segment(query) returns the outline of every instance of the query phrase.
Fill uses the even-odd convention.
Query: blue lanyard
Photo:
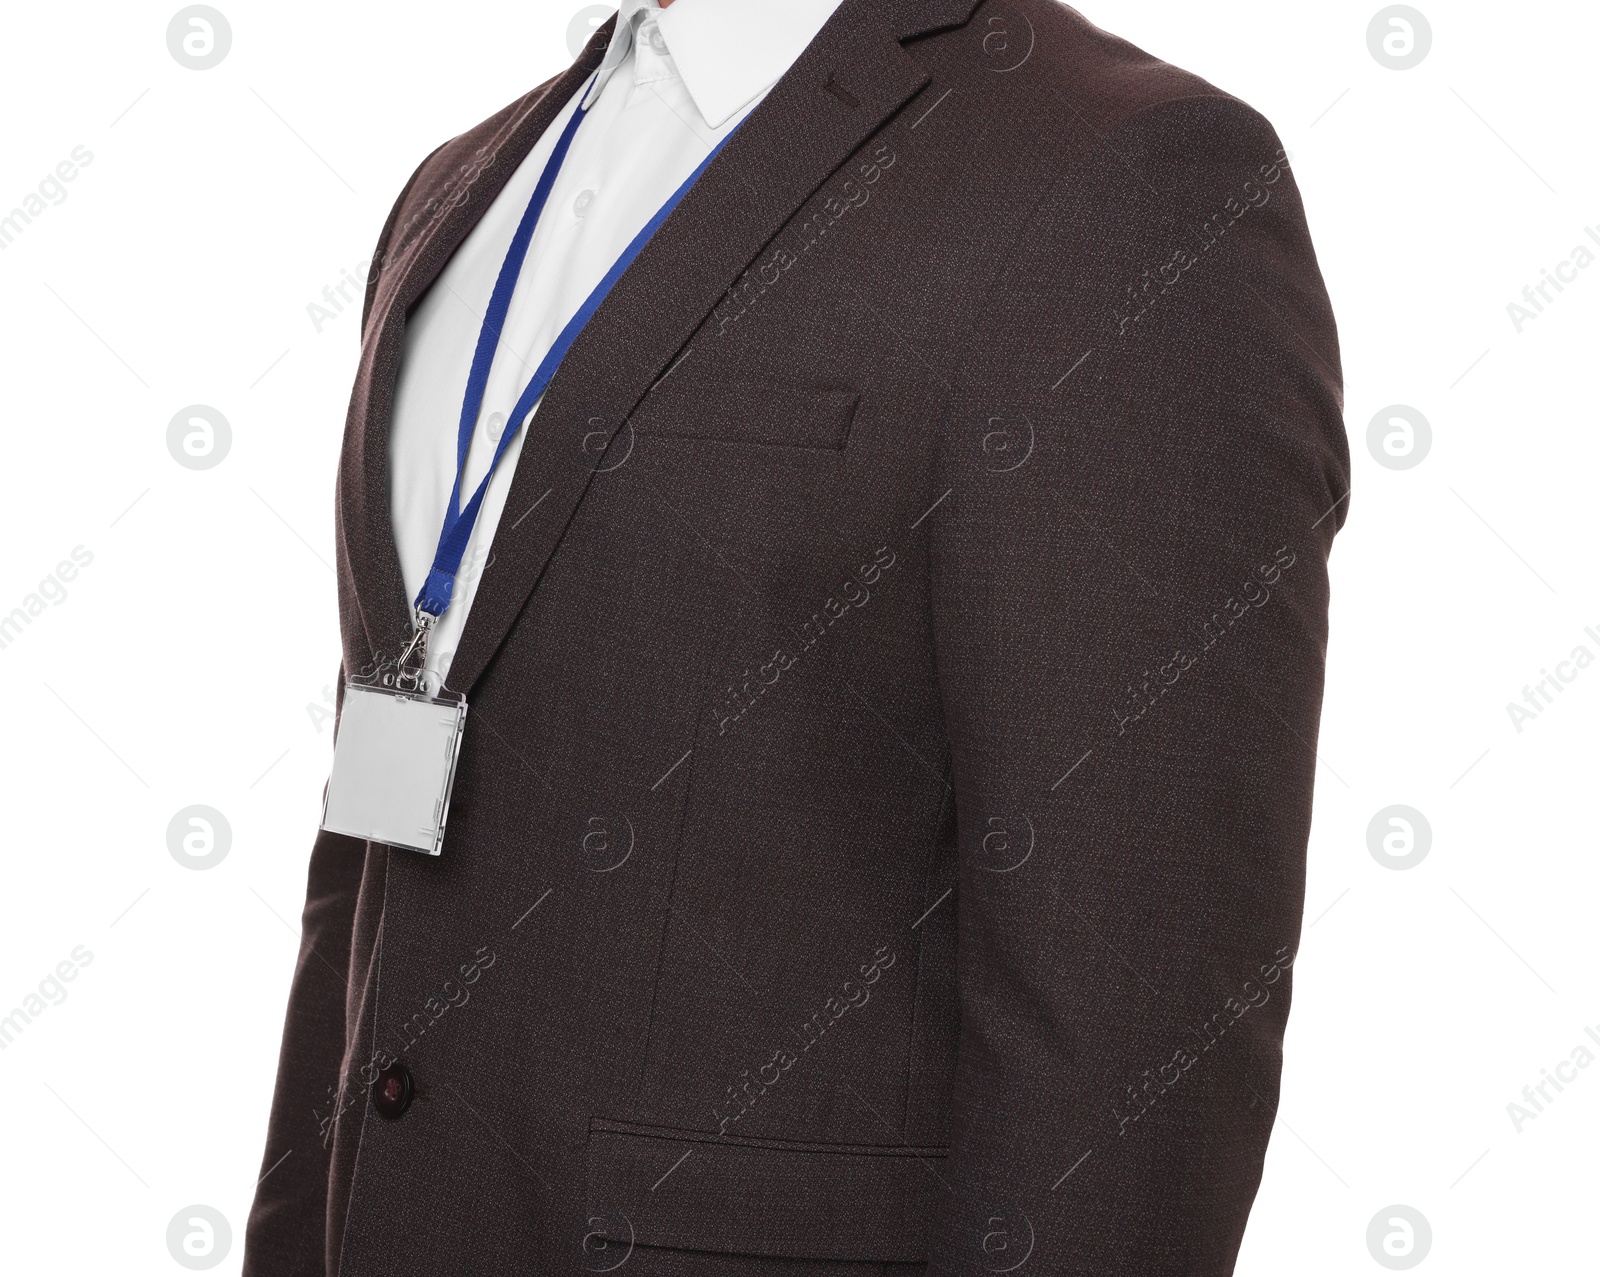
[[[435,619],[447,612],[457,574],[489,483],[521,424],[544,392],[572,344],[616,282],[733,133],[724,136],[631,241],[561,331],[528,382],[509,417],[485,475],[464,507],[459,502],[467,457],[495,351],[532,235],[579,124],[587,113],[581,102],[560,135],[513,237],[498,276],[481,329],[467,382],[458,429],[457,471],[433,563],[414,603],[418,611]]]

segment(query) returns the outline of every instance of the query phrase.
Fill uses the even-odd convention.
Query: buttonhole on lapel
[[[859,99],[852,94],[835,80],[833,72],[830,71],[828,78],[823,87],[841,101],[846,107],[854,109],[860,105]]]

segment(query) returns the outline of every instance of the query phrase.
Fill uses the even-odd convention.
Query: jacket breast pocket
[[[690,440],[837,451],[846,447],[859,396],[857,390],[839,383],[810,385],[780,381],[696,378],[686,370],[671,373],[642,399],[629,420],[639,440]]]
[[[587,1172],[590,1243],[606,1243],[620,1254],[630,1245],[714,1254],[880,1263],[922,1263],[928,1256],[929,1232],[943,1192],[941,1174],[947,1148],[818,1144],[771,1140],[740,1140],[592,1118],[588,1137]]]

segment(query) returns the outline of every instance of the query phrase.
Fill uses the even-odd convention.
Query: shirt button
[[[574,201],[573,208],[574,215],[580,218],[584,216],[595,198],[595,192],[591,189],[586,189],[579,194]]]
[[[488,439],[492,442],[498,442],[503,432],[506,421],[505,413],[493,412],[485,422],[485,432]]]
[[[380,1116],[390,1120],[398,1119],[408,1108],[414,1095],[414,1088],[412,1076],[404,1064],[397,1061],[379,1073],[372,1087],[373,1104]]]
[[[651,47],[659,53],[666,53],[666,44],[663,36],[658,28],[652,27],[649,33],[648,40]]]

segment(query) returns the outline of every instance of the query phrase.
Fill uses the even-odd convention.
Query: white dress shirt
[[[550,193],[515,286],[469,448],[461,496],[463,504],[483,478],[516,400],[563,327],[637,233],[680,185],[790,67],[841,0],[676,0],[663,10],[652,0],[625,0],[587,111]],[[468,373],[494,283],[517,225],[563,128],[579,105],[576,94],[561,110],[422,298],[408,323],[389,436],[389,493],[399,561],[408,596],[414,600],[431,566],[455,475],[458,424]],[[540,446],[536,404],[490,481],[456,581],[449,609],[432,629],[426,666],[443,682],[486,566],[520,450]]]

